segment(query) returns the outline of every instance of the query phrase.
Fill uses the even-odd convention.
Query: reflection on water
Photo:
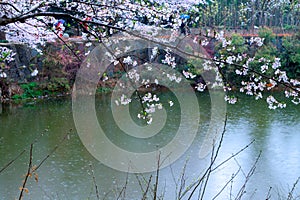
[[[72,134],[42,166],[38,171],[39,179],[38,183],[31,179],[28,183],[29,194],[25,194],[25,199],[89,199],[96,199],[93,181],[89,164],[92,163],[95,171],[95,176],[101,197],[107,199],[115,199],[124,185],[128,176],[127,191],[126,195],[127,199],[142,199],[142,194],[137,177],[149,178],[150,174],[136,175],[119,172],[105,166],[91,156],[82,144],[76,133],[72,116],[71,103],[70,99],[60,99],[16,107],[12,106],[1,106],[0,113],[0,169],[7,163],[19,154],[24,149],[28,150],[7,169],[0,174],[0,199],[13,199],[18,197],[19,188],[22,184],[23,177],[27,170],[30,144],[38,137],[38,141],[34,144],[33,159],[33,164],[38,164],[62,139],[69,130],[73,129]],[[222,161],[236,152],[255,139],[255,143],[232,160],[213,172],[207,187],[207,194],[204,199],[211,199],[230,179],[233,174],[241,168],[240,172],[219,197],[219,199],[229,199],[235,196],[245,181],[245,177],[255,160],[261,150],[262,154],[254,174],[249,181],[246,188],[245,199],[261,199],[266,198],[269,187],[273,187],[272,199],[277,199],[278,192],[286,197],[289,189],[300,174],[300,148],[299,144],[300,138],[300,108],[292,105],[283,110],[270,111],[264,101],[255,101],[241,97],[242,101],[238,105],[228,106],[228,122],[218,162]],[[160,171],[160,177],[159,188],[160,192],[165,191],[165,199],[175,199],[176,184],[173,182],[180,177],[182,168],[187,161],[186,180],[186,187],[196,178],[207,165],[204,161],[198,159],[197,154],[203,138],[203,134],[207,129],[210,116],[210,107],[208,93],[199,95],[201,123],[198,136],[184,157],[168,167]],[[181,117],[178,113],[179,107],[173,107],[168,116],[167,127],[156,137],[145,140],[131,138],[127,135],[122,135],[115,124],[111,122],[112,117],[109,104],[110,100],[109,95],[101,95],[96,98],[96,106],[98,119],[108,137],[116,144],[131,151],[143,152],[162,146],[170,141]],[[300,193],[299,186],[294,193]],[[132,106],[133,110],[138,108]],[[167,98],[169,94],[164,94]]]

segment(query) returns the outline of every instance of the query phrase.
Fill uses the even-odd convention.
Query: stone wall
[[[86,48],[85,43],[79,39],[66,41],[70,47],[79,55],[80,61],[74,56],[73,52],[68,49],[63,42],[59,41],[51,43],[47,43],[45,46],[40,48],[44,54],[40,55],[37,50],[29,47],[25,44],[7,43],[0,43],[0,46],[6,47],[10,49],[15,53],[13,62],[5,63],[6,66],[1,68],[1,71],[6,73],[7,77],[5,78],[0,78],[0,101],[7,98],[9,99],[12,95],[17,94],[22,92],[18,86],[20,84],[32,82],[43,82],[45,85],[54,78],[62,78],[66,79],[72,83],[72,79],[75,79],[76,72],[80,66],[81,62],[85,57],[85,52],[92,49],[93,47]],[[36,69],[38,70],[38,74],[33,77],[31,73]]]
[[[14,61],[11,62],[7,64],[7,68],[2,70],[7,74],[8,83],[9,82],[26,82],[31,78],[30,74],[35,68],[40,69],[41,69],[42,65],[42,59],[39,55],[37,51],[31,48],[24,44],[4,43],[0,43],[0,46],[3,46],[8,48],[12,50],[12,51],[17,54],[14,56]]]

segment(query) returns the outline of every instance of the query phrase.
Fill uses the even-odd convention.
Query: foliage
[[[0,7],[1,13],[6,13],[6,16],[0,19],[0,30],[9,32],[7,39],[11,41],[19,41],[24,42],[38,49],[45,46],[46,42],[54,41],[58,36],[62,44],[55,49],[43,52],[46,56],[44,63],[45,67],[43,72],[33,71],[32,76],[39,74],[39,78],[53,82],[44,87],[49,91],[60,90],[67,90],[74,80],[76,72],[85,56],[89,54],[88,48],[79,48],[75,45],[67,41],[69,33],[67,29],[76,28],[86,42],[85,47],[92,40],[104,43],[117,43],[121,40],[110,41],[109,36],[121,32],[161,44],[171,42],[173,38],[182,39],[182,35],[188,34],[197,43],[197,39],[201,38],[201,42],[198,41],[202,46],[211,45],[211,41],[215,41],[219,44],[215,58],[210,61],[213,66],[208,67],[216,72],[216,83],[209,83],[216,87],[221,88],[224,80],[226,91],[236,88],[249,94],[261,98],[263,91],[282,85],[286,86],[288,94],[294,94],[293,98],[299,99],[298,92],[298,81],[289,78],[283,69],[273,44],[275,36],[269,28],[263,28],[258,31],[259,37],[254,37],[245,43],[240,35],[234,34],[230,37],[226,37],[223,31],[219,31],[216,27],[222,27],[229,30],[244,28],[254,31],[259,26],[266,27],[266,25],[281,27],[286,25],[299,26],[299,3],[294,2],[271,0],[273,1],[249,1],[245,0],[239,1],[213,1],[207,0],[180,2],[170,1],[171,2],[142,0],[136,1],[81,1],[57,1],[53,0],[46,2],[40,0],[28,1],[23,0],[18,2],[0,1]],[[180,72],[183,76],[198,85],[198,77],[204,69],[198,69],[190,63],[182,63],[173,55],[171,47],[163,56],[162,63]],[[178,30],[188,30],[188,26],[201,28],[212,27],[212,30],[201,30],[199,35],[190,34],[190,30],[178,33]],[[159,37],[159,33],[163,30],[168,30],[172,36],[168,39]],[[141,64],[129,56],[126,60],[133,70],[136,66],[132,63]],[[180,78],[168,73],[168,79],[180,83]],[[111,62],[115,64],[119,62],[116,55],[112,55]],[[290,63],[297,63],[297,56],[290,56]],[[199,85],[196,89],[201,91],[207,86]],[[127,77],[139,78],[136,72]],[[199,66],[208,64],[200,56],[199,59],[203,62]],[[277,101],[270,97],[268,103]],[[68,83],[62,79],[65,75],[68,79]],[[80,13],[74,10],[80,9]],[[269,16],[275,16],[275,20]],[[54,68],[59,70],[53,72]],[[122,71],[128,75],[126,70]],[[53,77],[50,72],[55,73]]]
[[[258,32],[258,36],[261,38],[264,38],[264,44],[266,45],[270,45],[273,41],[274,43],[275,38],[275,34],[273,32],[270,28],[266,28],[267,27],[263,28],[260,28]]]
[[[276,59],[279,55],[277,50],[273,44],[269,43],[270,44],[267,44],[258,49],[255,54],[255,60],[252,61],[250,65],[252,69],[258,72],[260,72],[262,71],[262,67],[265,63],[266,65],[266,66],[275,61],[275,57]],[[275,71],[268,67],[268,69],[266,69],[266,75],[268,76],[272,76],[272,75],[274,72]],[[263,62],[264,61],[266,62]]]
[[[284,1],[272,0],[268,1],[264,0],[255,0],[227,1],[217,0],[215,1],[208,1],[204,4],[200,4],[193,6],[189,8],[188,12],[192,17],[198,19],[191,23],[192,26],[201,27],[205,26],[214,27],[218,27],[222,26],[232,30],[243,29],[250,30],[254,31],[255,27],[271,26],[276,27],[282,27],[296,30],[299,25],[299,1]]]
[[[52,77],[51,76],[57,77],[61,76],[65,76],[65,75],[70,73],[70,71],[77,70],[85,56],[84,53],[85,53],[85,49],[82,45],[71,42],[66,43],[66,45],[63,43],[57,42],[53,42],[55,43],[49,43],[44,49],[44,55],[42,76],[45,78],[51,79]],[[76,56],[74,56],[74,53],[76,53]]]
[[[293,70],[293,67],[288,65],[282,66],[279,55],[279,51],[273,43],[276,43],[274,33],[269,29],[261,29],[259,33],[261,37],[251,38],[241,46],[247,47],[239,51],[231,51],[236,47],[232,44],[236,43],[233,38],[220,41],[217,48],[216,58],[221,60],[221,62],[217,62],[223,80],[226,84],[225,88],[228,92],[235,87],[239,88],[239,91],[255,97],[255,99],[259,99],[263,98],[263,90],[270,90],[281,84],[288,88],[285,92],[286,97],[294,96],[292,102],[298,104],[297,96],[298,96],[297,92],[300,88],[293,88],[293,86],[298,86],[300,82],[295,79],[300,77],[298,76],[289,76],[291,70]],[[281,106],[281,108],[285,107],[285,103],[280,103],[271,95],[266,99],[270,109],[275,109]],[[227,96],[227,101],[235,103],[237,99],[232,96]],[[297,50],[293,49],[293,56]]]
[[[12,96],[12,99],[23,99],[34,98],[38,98],[42,96],[43,96],[44,93],[43,90],[39,89],[39,86],[37,82],[29,82],[31,83],[21,84],[20,86],[23,90],[24,91],[23,94],[14,94],[16,95]]]
[[[112,91],[112,88],[106,87],[98,87],[96,91],[98,93],[108,93]]]
[[[52,96],[53,95],[65,93],[70,91],[70,86],[67,79],[65,78],[54,78],[49,81],[40,83],[35,82],[31,82],[23,84],[19,84],[22,89],[23,93],[21,94],[16,94],[12,96],[12,99],[16,100],[21,99],[38,98],[42,98],[44,96],[48,95]]]
[[[283,45],[289,56],[285,61],[285,69],[281,64],[274,41],[275,37],[271,29],[265,28],[259,29],[258,35],[246,40],[239,34],[225,35],[224,30],[217,30],[217,26],[228,30],[249,29],[254,34],[257,28],[268,25],[280,27],[289,26],[299,26],[299,3],[295,1],[263,0],[242,1],[232,0],[225,1],[219,0],[194,0],[178,2],[154,1],[150,0],[82,1],[34,0],[30,1],[24,0],[16,1],[4,0],[0,2],[0,31],[8,32],[8,41],[26,43],[31,47],[36,49],[45,56],[43,71],[33,70],[30,76],[35,77],[41,81],[21,84],[24,94],[12,96],[16,99],[39,98],[43,96],[69,91],[75,79],[75,75],[84,58],[89,54],[92,42],[100,42],[108,51],[103,57],[108,61],[114,74],[110,76],[108,71],[100,75],[91,64],[90,59],[86,60],[85,70],[89,72],[90,77],[101,77],[103,81],[108,81],[112,77],[119,77],[123,73],[125,78],[117,83],[121,91],[112,102],[118,106],[131,105],[138,102],[142,105],[133,114],[147,124],[152,124],[154,113],[166,106],[170,107],[179,102],[173,96],[164,105],[155,89],[167,81],[176,89],[185,84],[183,79],[187,79],[194,89],[200,92],[208,89],[224,90],[227,94],[221,98],[232,105],[240,100],[230,92],[235,90],[253,97],[257,100],[264,99],[271,110],[286,107],[285,101],[279,101],[267,91],[284,85],[284,95],[295,104],[300,104],[300,81],[287,76],[294,70],[287,69],[287,65],[293,65],[297,73],[299,61],[299,47],[295,41],[284,41]],[[135,51],[136,47],[131,42],[133,37],[157,45],[146,50],[147,60],[130,55],[120,56],[128,51]],[[81,37],[82,44],[70,42],[70,28],[76,29]],[[142,83],[141,87],[135,88],[134,95],[126,96],[129,89],[128,85],[133,83]],[[212,56],[203,50],[205,46],[209,49],[216,42],[216,54]],[[159,73],[155,74],[152,65],[158,63],[162,64],[169,70],[158,69]],[[4,52],[0,61],[3,69],[7,64],[8,54]],[[75,95],[91,94],[89,90],[84,90],[91,85],[87,84]],[[213,77],[206,82],[201,79],[201,74],[209,73]],[[42,50],[48,43],[58,45],[52,49]],[[128,42],[123,49],[113,48],[124,41]],[[192,33],[188,27],[200,28],[199,34]],[[101,92],[107,91],[107,87],[102,87],[97,90]],[[0,71],[1,79],[6,78],[7,75]],[[207,173],[208,177],[212,171],[211,164]],[[140,88],[148,89],[145,93],[139,91]],[[120,32],[125,33],[113,37],[109,37]],[[194,52],[194,47],[204,51]],[[188,103],[192,106],[191,111],[198,107]],[[182,111],[186,111],[185,107],[180,105]],[[138,66],[145,67],[138,71]],[[168,31],[168,35],[160,34]],[[177,56],[176,51],[183,55]],[[141,76],[147,74],[156,76]],[[182,61],[185,56],[188,60]],[[241,194],[245,193],[242,187]],[[217,106],[212,110],[218,110]]]
[[[69,81],[65,78],[59,78],[55,77],[50,80],[42,84],[41,86],[47,93],[51,95],[52,94],[58,93],[60,94],[64,93],[69,92],[71,88],[69,84]]]
[[[234,34],[230,37],[226,39],[231,41],[230,43],[226,45],[222,42],[218,42],[216,45],[216,58],[229,62],[228,64],[221,64],[220,67],[224,81],[230,85],[239,85],[244,78],[245,77],[238,76],[236,73],[236,66],[230,64],[232,64],[230,61],[232,57],[240,57],[249,54],[248,49],[251,47],[247,47],[245,39],[240,35],[238,34]],[[242,65],[246,62],[242,60],[238,63]]]
[[[300,63],[300,33],[298,32],[297,34],[291,37],[285,37],[282,42],[283,44],[283,49],[280,56],[285,70],[287,71],[288,76],[290,76],[292,78],[296,78],[300,77],[300,67],[299,69]]]

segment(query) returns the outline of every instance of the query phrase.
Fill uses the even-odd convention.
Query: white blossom
[[[281,58],[275,58],[275,60],[273,64],[272,63],[272,68],[275,69],[276,69],[281,66],[280,59]]]
[[[131,57],[129,56],[123,59],[123,63],[128,64],[133,64],[133,61]]]
[[[275,71],[275,75],[278,75],[278,81],[288,82],[288,78],[285,71],[282,71],[278,69]]]
[[[136,82],[140,80],[140,74],[136,71],[138,70],[133,69],[129,71],[126,76],[130,79],[135,81]]]
[[[250,40],[250,45],[253,45],[251,44],[256,43],[256,45],[260,47],[261,46],[263,45],[264,38],[257,37],[253,38],[255,37],[251,37]]]
[[[202,41],[201,42],[202,47],[203,46],[207,46],[209,43],[210,42],[206,39]]]
[[[152,53],[150,57],[151,60],[155,58],[157,56],[158,52],[158,47],[154,47],[152,50]]]
[[[276,100],[271,94],[270,96],[268,96],[266,100],[269,106],[268,105],[269,109],[273,109],[274,110],[278,108],[285,108],[286,106],[286,104],[285,103],[281,103]]]
[[[32,77],[37,76],[38,72],[38,70],[36,69],[34,69],[31,74]]]
[[[0,72],[0,78],[7,78],[7,74],[4,72]]]
[[[299,86],[300,85],[300,81],[299,81],[295,79],[290,79],[290,83],[294,86]]]
[[[259,92],[259,93],[255,95],[255,99],[258,100],[258,99],[262,99],[263,97],[261,92]]]
[[[165,59],[162,60],[162,63],[172,66],[172,68],[175,68],[176,66],[175,57],[172,57],[170,53],[171,52],[167,52],[165,56]]]
[[[228,56],[226,60],[226,63],[230,64],[234,64],[233,63],[236,59],[236,57],[234,56]]]
[[[148,125],[152,123],[153,119],[152,117],[149,117],[147,121],[147,123]]]
[[[93,45],[91,44],[93,43],[89,42],[84,45],[87,47],[89,47]]]
[[[15,60],[14,57],[16,54],[17,53],[13,52],[14,51],[6,47],[0,46],[0,61],[9,63]]]
[[[126,105],[130,103],[131,101],[131,99],[126,97],[126,95],[124,94],[122,94],[120,100],[121,105]]]
[[[206,88],[206,84],[200,83],[198,83],[195,88],[197,89],[197,91],[203,92]]]
[[[265,71],[268,70],[268,66],[269,65],[265,64],[261,66],[261,72],[263,73],[267,72]]]
[[[183,72],[182,72],[186,79],[187,77],[187,79],[190,78],[192,79],[196,77],[196,75],[195,75],[190,72],[184,71],[183,69]]]
[[[224,100],[230,104],[235,104],[237,102],[237,98],[233,96],[229,97],[231,96],[226,95],[224,98]]]

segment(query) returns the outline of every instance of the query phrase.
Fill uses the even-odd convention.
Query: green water
[[[0,109],[0,169],[26,148],[25,153],[10,166],[0,174],[0,199],[13,199],[18,198],[20,187],[28,166],[30,144],[36,140],[33,149],[33,165],[39,164],[61,141],[67,132],[71,132],[68,137],[37,171],[39,179],[37,183],[33,178],[29,179],[27,186],[29,193],[24,195],[24,199],[96,199],[95,189],[89,164],[93,165],[95,177],[99,191],[100,199],[117,199],[119,193],[127,179],[126,194],[126,199],[141,199],[143,193],[136,177],[148,179],[151,173],[135,175],[117,171],[102,164],[90,155],[77,134],[73,119],[71,98],[50,100],[21,106],[2,105]],[[289,191],[300,174],[300,106],[289,105],[285,110],[269,110],[265,102],[252,100],[241,96],[241,100],[237,105],[227,106],[228,120],[223,142],[217,162],[221,162],[255,139],[254,143],[240,154],[213,172],[207,186],[205,199],[212,199],[238,169],[242,169],[223,192],[218,199],[228,199],[233,198],[245,181],[245,177],[255,161],[260,151],[262,152],[254,173],[247,184],[244,199],[265,199],[271,186],[272,199],[279,199],[278,194],[286,198]],[[115,144],[130,151],[145,152],[162,147],[172,140],[181,117],[178,111],[179,107],[177,103],[169,110],[166,126],[156,137],[144,140],[133,138],[125,134],[119,134],[120,130],[112,121],[109,95],[101,95],[96,97],[96,109],[99,122],[109,139]],[[210,118],[210,100],[208,94],[199,95],[200,125],[196,139],[185,155],[170,166],[160,171],[158,188],[160,193],[164,192],[166,200],[175,199],[175,190],[174,177],[177,181],[186,160],[187,161],[186,180],[186,186],[196,178],[206,166],[200,159],[194,156],[184,157],[190,155],[196,155],[202,140],[201,133],[207,129]],[[300,195],[300,186],[295,188],[295,196]],[[131,110],[139,109],[134,105]]]

